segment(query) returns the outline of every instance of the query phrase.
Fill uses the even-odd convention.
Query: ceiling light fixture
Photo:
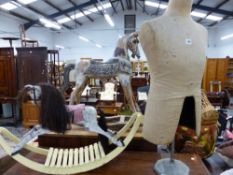
[[[64,49],[65,47],[61,45],[55,45],[56,48],[60,49]]]
[[[88,41],[90,40],[82,36],[79,36],[79,40],[80,39],[86,42],[90,42]]]
[[[102,48],[102,45],[98,44],[95,44],[96,47],[101,48]]]
[[[25,5],[32,3],[38,0],[16,0],[19,2]]]
[[[3,3],[5,4],[0,5],[0,9],[1,8],[5,10],[8,10],[9,11],[14,9],[18,7],[17,6],[9,2],[7,3]]]
[[[113,27],[115,26],[115,25],[113,21],[109,15],[108,14],[104,14],[104,16],[106,20],[112,28]]]
[[[96,7],[98,8],[95,7],[85,10],[83,13],[79,12],[69,17],[73,18],[72,19],[76,19],[80,18],[84,16],[84,14],[87,15],[98,12],[98,9],[102,9],[101,6]],[[66,18],[62,18],[58,20],[58,23],[61,24],[71,21],[71,20],[70,18],[64,17]],[[110,8],[111,7],[111,3],[105,3],[104,5],[103,3],[103,8],[106,9]]]
[[[191,16],[200,17],[201,18],[205,18],[206,16],[206,14],[204,13],[193,11],[191,12]]]
[[[206,19],[215,21],[219,21],[223,19],[222,17],[212,15],[208,15],[206,18]]]
[[[145,5],[158,8],[165,9],[167,8],[167,5],[163,4],[161,4],[154,2],[149,1],[145,1]]]
[[[222,37],[221,36],[221,40],[225,40],[228,39],[233,38],[233,33]]]
[[[45,27],[50,28],[59,29],[57,30],[61,29],[61,26],[57,24],[57,23],[44,18],[39,18],[39,20]]]
[[[205,13],[195,12],[197,11],[193,11],[192,10],[191,15],[194,16],[202,18],[205,18],[209,20],[215,21],[219,21],[223,19],[222,17],[211,15],[206,16],[206,15]],[[155,2],[149,1],[145,1],[145,5],[152,7],[160,8],[162,9],[166,9],[167,7],[168,6],[164,4],[160,4]]]

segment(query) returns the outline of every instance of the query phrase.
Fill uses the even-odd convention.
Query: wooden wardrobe
[[[45,47],[34,47],[32,48],[17,48],[17,66],[18,84],[18,88],[20,89],[24,87],[24,85],[28,84],[32,84],[34,85],[41,82],[47,82],[48,78],[47,73],[47,48]]]
[[[14,52],[13,48],[0,48],[0,97],[15,97],[17,93],[17,87],[16,70],[16,66],[14,56]]]
[[[210,91],[210,83],[211,81],[218,82],[216,81],[221,81],[221,85],[222,89],[224,88],[224,84],[227,78],[226,74],[227,74],[228,67],[228,63],[229,59],[225,58],[207,58],[206,60],[205,71],[203,76],[203,80],[202,87],[204,89],[208,92]],[[213,91],[218,91],[218,86],[214,84]]]

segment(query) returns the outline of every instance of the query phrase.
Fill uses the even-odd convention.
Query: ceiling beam
[[[204,0],[199,0],[196,4],[196,5],[200,5]],[[194,6],[193,8],[192,6],[192,11],[195,10]]]
[[[46,4],[52,7],[58,11],[60,12],[63,10],[61,9],[49,1],[47,0],[43,0]],[[69,18],[77,24],[82,25],[82,23],[78,22],[80,21],[74,20],[66,13],[64,13],[65,16]]]
[[[94,21],[90,16],[85,14],[81,8],[79,9],[78,9],[82,14],[92,22],[94,22]],[[67,0],[75,7],[77,7],[77,4],[71,0]]]
[[[109,1],[113,9],[114,13],[118,14],[117,13],[117,11],[113,3],[117,1],[112,2],[114,1],[110,0]]]
[[[223,15],[226,15],[233,16],[233,11],[229,11],[220,9],[215,9],[215,8],[202,5],[198,4],[193,4],[192,8],[195,8],[201,10],[208,11],[212,11],[210,12],[219,14]],[[163,2],[167,2],[170,0],[160,0]]]
[[[127,8],[128,10],[129,8],[129,4],[128,0],[125,0]]]
[[[53,18],[49,18],[46,14],[40,11],[29,5],[25,5],[21,3],[17,2],[19,1],[14,0],[15,2],[16,3],[20,6],[18,7],[28,11],[29,12],[35,14],[36,17],[37,15],[39,19],[40,16],[51,20],[55,20]],[[71,27],[64,25],[62,26],[66,28],[68,29],[71,29]],[[25,30],[29,29],[27,27],[27,26],[24,25]],[[35,19],[36,23],[37,23],[41,24],[40,23],[38,19],[36,21]],[[34,21],[30,21],[32,22],[28,22],[30,23],[34,22]]]
[[[5,13],[9,14],[16,17],[26,21],[31,22],[34,20],[32,19],[31,19],[18,13],[11,11],[0,10],[1,11]]]
[[[130,8],[128,9],[132,10],[133,9],[133,5],[132,0],[129,0],[129,6]]]
[[[57,12],[47,16],[49,18],[54,18],[64,15],[66,12],[67,14],[76,10],[82,9],[94,4],[98,2],[97,0],[89,0],[89,1],[79,5],[78,4],[75,8],[74,6],[66,9],[64,10],[61,11],[63,12]],[[37,21],[39,20],[35,20],[32,22],[26,23],[25,25],[25,29],[27,29],[33,25],[39,22]]]
[[[229,2],[229,0],[225,0],[223,1],[216,6],[215,9],[218,9],[222,6],[228,2]],[[209,11],[206,16],[205,18],[202,18],[197,21],[198,22],[200,23],[202,21],[213,12],[211,11]]]
[[[100,15],[104,16],[104,15],[103,11],[98,9],[97,4],[94,4],[94,5],[100,14]]]
[[[150,15],[147,11],[145,5],[145,0],[143,0],[141,2],[144,4],[142,5],[139,0],[138,2],[137,0],[137,3],[141,8],[143,11],[143,13],[147,13],[145,14]]]
[[[137,0],[134,0],[134,6],[136,12],[137,10]]]
[[[123,0],[120,0],[120,2],[123,12],[125,10],[124,5],[122,1]]]

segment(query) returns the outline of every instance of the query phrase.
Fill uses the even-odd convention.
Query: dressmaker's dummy
[[[146,22],[141,26],[140,33],[140,41],[148,61],[151,78],[150,85],[150,92],[149,92],[143,128],[143,136],[149,141],[155,144],[167,144],[172,142],[178,125],[183,107],[184,102],[187,97],[194,99],[192,106],[194,113],[194,119],[189,118],[189,116],[184,116],[186,117],[185,121],[193,121],[193,128],[199,136],[200,131],[201,119],[201,84],[204,68],[207,43],[207,30],[192,19],[190,15],[192,6],[192,0],[170,0],[166,12],[160,17]]]

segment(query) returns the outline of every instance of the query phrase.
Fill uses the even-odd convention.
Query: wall
[[[88,21],[83,24],[83,26],[79,26],[77,30],[68,31],[64,31],[60,33],[54,34],[54,45],[58,44],[59,45],[64,45],[65,49],[60,50],[60,55],[61,59],[66,60],[78,60],[83,57],[94,58],[99,58],[107,60],[113,56],[114,49],[116,45],[118,38],[119,34],[124,35],[124,14],[134,14],[136,11],[128,11],[126,12],[118,12],[118,14],[113,15],[112,18],[116,26],[113,28],[107,23],[103,17],[96,18],[93,23]],[[154,17],[147,15],[142,14],[144,13],[137,12],[136,15],[136,26],[138,30],[144,20],[150,19]],[[98,48],[94,45],[83,41],[78,38],[78,34],[79,34],[104,46],[103,48]],[[144,58],[144,55],[141,49],[142,58]]]
[[[233,58],[233,38],[232,38],[225,40],[221,40],[221,37],[227,35],[232,34],[233,32],[233,20],[228,20],[222,22],[217,25],[212,27],[213,28],[209,28],[209,46],[207,54],[207,57],[212,58],[226,58],[226,56],[231,56],[229,57]]]
[[[0,37],[20,37],[19,28],[20,24],[24,24],[26,22],[25,21],[2,12],[0,12]],[[42,27],[31,27],[26,33],[26,37],[30,38],[31,39],[38,40],[40,46],[45,46],[49,48],[52,48],[53,46],[53,36],[52,31]],[[8,47],[10,46],[8,41],[7,41],[0,39],[0,47]],[[18,41],[13,41],[13,46],[16,47],[21,47],[21,43],[18,39]]]

